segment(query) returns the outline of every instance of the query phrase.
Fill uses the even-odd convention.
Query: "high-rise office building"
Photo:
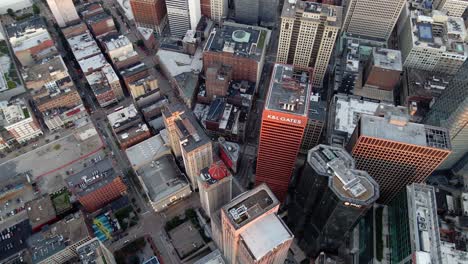
[[[114,256],[110,250],[97,238],[93,238],[93,239],[81,245],[76,248],[76,251],[82,264],[115,264],[117,263]]]
[[[462,18],[449,16],[437,10],[423,12],[418,10],[414,10],[410,11],[406,9],[404,11],[407,15],[401,14],[407,18],[400,20],[399,25],[399,44],[402,56],[403,66],[421,70],[433,71],[441,73],[454,74],[460,69],[464,62],[468,57],[468,46],[465,42],[467,35],[466,27]]]
[[[73,2],[72,0],[47,0],[47,3],[57,23],[60,27],[65,27],[71,22],[79,21],[80,19],[77,12]]]
[[[388,40],[399,17],[401,12],[407,1],[405,0],[394,0],[390,1],[386,0],[351,0],[347,2],[346,10],[346,15],[343,26],[343,31],[355,35],[366,38],[369,38],[384,41]]]
[[[425,123],[437,126],[448,128],[452,144],[452,153],[440,167],[440,169],[448,169],[453,167],[468,151],[468,61],[466,61],[460,70],[450,82],[446,88],[442,93],[441,97],[436,100],[426,118]]]
[[[266,183],[275,194],[280,201],[284,201],[286,197],[289,183],[294,167],[297,155],[302,142],[303,135],[308,121],[308,115],[310,91],[310,80],[307,72],[296,72],[292,65],[275,64],[267,97],[265,103],[265,107],[262,116],[262,120],[259,143],[256,174],[256,185],[262,183]]]
[[[221,23],[224,18],[227,17],[228,13],[228,0],[210,0],[210,9],[211,19],[217,23]]]
[[[313,68],[312,83],[314,87],[322,87],[325,74],[327,70],[330,58],[333,51],[336,39],[342,23],[342,8],[338,6],[324,5],[317,3],[302,1],[285,1],[281,16],[281,30],[279,40],[277,58],[277,62],[287,64],[291,64],[298,68],[306,69]]]
[[[437,10],[447,11],[449,16],[460,17],[464,14],[465,11],[468,7],[468,1],[466,0],[434,0],[433,3],[433,7],[439,9]]]
[[[162,34],[164,29],[167,24],[167,14],[166,5],[164,0],[130,0],[130,4],[134,17],[135,22],[137,26],[141,27],[154,29],[158,34]]]
[[[353,228],[360,218],[373,204],[379,196],[379,187],[373,178],[365,171],[356,170],[354,160],[348,152],[340,147],[333,147],[325,145],[318,145],[309,151],[305,167],[299,179],[289,208],[288,219],[288,224],[293,231],[300,247],[309,255],[315,256],[322,251],[331,252],[336,252],[343,243],[346,236]]]
[[[321,98],[319,94],[311,94],[309,104],[308,116],[307,125],[304,132],[302,143],[299,151],[303,154],[307,154],[309,150],[319,144],[326,121],[327,113],[327,105],[326,101]]]
[[[388,208],[390,241],[391,253],[391,263],[403,264],[404,263],[462,263],[460,262],[443,262],[442,259],[440,235],[437,212],[436,197],[434,187],[420,184],[411,184],[404,189],[391,203]]]
[[[199,177],[197,178],[198,182],[201,205],[205,212],[207,216],[211,218],[212,213],[213,213],[232,200],[232,177],[227,168],[221,160],[220,161],[215,162],[208,168],[203,169]]]
[[[234,0],[235,14],[235,21],[239,23],[245,24],[256,25],[258,24],[259,14],[259,0]]]
[[[213,160],[212,143],[191,113],[187,112],[184,106],[176,104],[166,106],[163,110],[163,118],[168,134],[172,150],[176,156],[182,156],[186,173],[194,189],[198,189],[198,183],[197,178],[202,170],[212,164]]]
[[[201,11],[200,0],[166,0],[167,13],[168,17],[169,26],[172,36],[182,39],[184,37],[188,30],[196,30],[197,25],[201,18]]]
[[[359,120],[347,146],[356,162],[357,169],[367,171],[379,184],[381,196],[378,202],[386,204],[408,184],[424,182],[429,175],[447,158],[451,151],[451,145],[448,130],[444,128],[425,125],[410,122],[406,108],[380,105],[375,116],[367,115],[361,115]]]
[[[221,218],[223,246],[222,250],[227,261],[232,264],[255,264],[253,263],[283,264],[287,256],[293,237],[292,233],[277,214],[280,203],[266,185],[263,184],[255,188],[238,196],[228,204],[222,207],[221,212]]]

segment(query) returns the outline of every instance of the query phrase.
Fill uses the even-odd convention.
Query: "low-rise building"
[[[66,179],[66,183],[69,189],[84,208],[89,212],[93,212],[112,201],[126,194],[127,188],[121,177],[114,169],[110,158],[98,161],[75,174],[70,176]]]
[[[30,201],[25,204],[25,208],[26,208],[30,224],[33,232],[39,231],[43,226],[48,225],[52,223],[57,220],[57,215],[51,199],[49,195],[45,195],[37,199]]]
[[[125,149],[134,145],[150,137],[151,135],[148,126],[144,122],[136,109],[134,104],[129,105],[129,106],[114,112],[108,115],[107,118],[112,128],[113,133],[117,140],[121,148]]]
[[[237,107],[231,104],[227,103],[227,99],[223,97],[214,99],[210,105],[209,110],[206,116],[201,120],[206,130],[207,134],[213,137],[217,137],[221,136],[231,141],[239,142],[243,142],[245,139],[248,112],[246,112],[243,108]]]
[[[133,45],[127,37],[123,35],[113,35],[107,36],[101,39],[101,42],[105,48],[106,52],[111,60],[114,66],[118,69],[122,69],[137,63],[141,61],[139,55],[134,49]]]
[[[86,23],[89,27],[93,34],[96,38],[99,38],[109,33],[116,33],[117,31],[113,17],[105,12],[101,12],[103,13],[98,13],[91,16],[85,19]]]
[[[30,66],[40,61],[45,58],[59,54],[58,53],[55,44],[47,29],[47,25],[41,16],[35,16],[34,17],[11,24],[6,27],[7,36],[16,57],[23,67]]]
[[[141,97],[149,93],[152,93],[159,90],[159,80],[152,76],[148,76],[148,77],[141,79],[131,83],[129,83],[128,88],[129,91],[133,99],[136,100]]]
[[[27,241],[32,257],[33,263],[38,264],[59,263],[63,263],[79,256],[76,248],[92,239],[92,235],[85,221],[83,214],[79,211],[66,217],[62,220],[52,225],[48,228],[30,237]]]
[[[99,70],[92,73],[86,76],[86,78],[100,106],[103,107],[107,106],[118,101],[124,97],[120,80],[110,64],[106,62],[104,66]]]
[[[42,135],[43,133],[37,121],[33,117],[32,112],[29,108],[24,100],[19,99],[15,101],[10,103],[4,102],[0,102],[0,120],[1,126],[5,128],[14,138],[17,142],[21,143],[26,142],[34,138]]]
[[[172,154],[164,154],[164,155],[140,167],[136,172],[144,191],[150,202],[152,207],[155,212],[160,212],[166,209],[171,205],[179,200],[189,196],[192,192],[189,184],[186,178],[177,166],[173,157]]]
[[[126,149],[125,151],[131,165],[134,170],[138,170],[142,166],[160,158],[162,156],[167,154],[171,154],[170,146],[168,144],[167,140],[164,136],[164,131],[159,134],[154,136],[131,147]]]
[[[219,148],[219,152],[218,154],[221,159],[224,163],[232,172],[237,173],[239,163],[240,145],[234,142],[230,142],[225,140],[224,138],[220,137],[219,139],[218,137]]]

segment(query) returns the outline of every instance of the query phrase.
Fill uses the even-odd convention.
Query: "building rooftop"
[[[142,37],[146,40],[150,39],[150,38],[154,33],[153,29],[146,28],[142,27],[137,27],[137,29],[140,33]],[[124,1],[122,0],[116,0],[120,2],[120,1]],[[130,13],[132,13],[131,11]]]
[[[121,109],[112,113],[107,116],[109,123],[113,128],[117,128],[127,123],[136,119],[140,119],[140,115],[136,109],[134,104],[130,104],[129,106]]]
[[[219,249],[217,249],[195,262],[194,264],[224,264],[226,263],[223,258],[223,256]]]
[[[406,89],[403,93],[406,95],[407,99],[411,98],[411,100],[426,100],[430,101],[439,97],[449,84],[449,80],[454,76],[446,74],[438,74],[433,72],[409,68],[405,68],[405,84],[404,88]],[[407,102],[401,102],[404,103],[409,103]]]
[[[248,226],[241,234],[243,241],[255,260],[259,260],[276,248],[288,241],[293,239],[293,235],[289,229],[276,214],[269,214],[261,218],[252,225]]]
[[[25,205],[31,226],[36,227],[45,224],[56,217],[56,212],[53,204],[51,198],[47,195],[43,196],[43,197],[27,202]]]
[[[71,37],[67,39],[69,45],[76,60],[79,61],[81,60],[101,53],[101,51],[91,34],[87,30],[85,33],[75,36]]]
[[[105,256],[103,256],[103,251],[102,247],[104,247],[98,239],[99,238],[95,238],[91,240],[82,245],[81,245],[76,248],[76,252],[78,255],[81,262],[79,263],[84,264],[95,264],[106,263]]]
[[[180,190],[188,186],[188,182],[176,164],[172,154],[165,154],[165,155],[142,166],[136,171],[139,178],[142,181],[144,188],[152,202],[156,202],[169,197]]]
[[[100,12],[86,18],[86,22],[89,24],[92,24],[97,23],[104,20],[112,19],[112,16],[108,14],[105,12]]]
[[[273,71],[266,102],[265,109],[303,116],[307,116],[308,112],[308,108],[309,96],[311,87],[308,73],[295,71],[291,65],[275,64]]]
[[[442,263],[464,263],[468,262],[468,252],[456,249],[456,247],[454,243],[450,243],[442,241],[441,242],[441,247]]]
[[[202,169],[200,173],[200,179],[208,186],[214,184],[223,179],[232,175],[229,173],[227,168],[223,162],[224,161],[218,160],[218,161],[214,161],[210,167]]]
[[[210,140],[203,129],[197,121],[195,117],[191,111],[187,111],[187,109],[184,105],[178,104],[171,104],[166,106],[163,110],[163,115],[168,117],[174,114],[179,113],[179,118],[176,119],[175,122],[178,134],[182,145],[181,146],[185,151],[189,152],[197,148],[206,144],[211,144]]]
[[[55,57],[45,60],[42,62],[34,65],[25,69],[25,73],[23,74],[23,78],[26,83],[30,82],[46,80],[49,81],[58,81],[58,78],[68,77],[68,70],[61,56],[55,56]]]
[[[219,137],[218,140],[220,147],[224,149],[224,153],[229,157],[229,159],[236,163],[239,158],[240,150],[240,145],[234,142],[227,141],[223,138]]]
[[[90,237],[89,231],[82,213],[80,212],[67,216],[62,220],[50,226],[44,230],[44,229],[39,233],[35,234],[28,239],[28,243],[32,254],[33,263],[38,263],[76,243]]]
[[[379,186],[371,176],[367,172],[355,169],[355,162],[351,155],[345,150],[343,148],[324,145],[318,145],[309,151],[307,159],[309,165],[320,175],[329,177],[329,187],[342,201],[358,205],[369,205],[376,201],[379,197]]]
[[[12,102],[8,103],[4,102],[4,103],[0,102],[0,125],[6,126],[14,124],[27,118],[31,117],[31,116],[30,112],[26,104],[23,100],[19,100]],[[3,120],[3,124],[1,124],[2,122]]]
[[[266,51],[266,47],[269,42],[270,32],[268,29],[259,27],[227,22],[225,22],[221,28],[214,28],[208,38],[203,52],[222,52],[231,53],[235,56],[246,57],[259,61],[260,61]]]
[[[120,71],[120,73],[123,77],[124,78],[135,75],[137,73],[148,70],[148,67],[142,62],[135,65],[131,65],[131,66]]]
[[[261,215],[280,204],[278,200],[271,191],[265,184],[262,184],[249,191],[243,193],[231,200],[231,202],[222,207],[222,209],[236,230],[251,222]]]
[[[31,227],[29,221],[26,219],[4,229],[0,231],[1,236],[5,237],[0,241],[0,262],[4,263],[5,259],[17,254],[21,251],[27,249],[28,245],[25,241],[31,236],[32,232]]]
[[[296,18],[296,13],[302,13],[302,19],[313,21],[321,20],[321,17],[326,17],[326,22],[328,26],[332,26],[341,27],[342,21],[342,7],[333,5],[322,4],[313,2],[297,0],[292,2],[290,1],[285,1],[282,9],[281,17],[285,17]]]
[[[95,162],[87,167],[81,171],[73,175],[66,178],[67,185],[72,192],[77,196],[82,197],[99,189],[105,186],[113,181],[118,176],[116,172],[113,167],[112,160],[108,159],[104,159]]]
[[[373,60],[373,64],[378,67],[385,69],[398,71],[402,71],[403,68],[401,51],[383,48],[373,48],[372,55]]]
[[[47,29],[46,24],[42,17],[38,16],[31,17],[33,18],[10,24],[6,27],[6,31],[10,42],[14,51],[19,51],[28,49],[36,46],[41,43],[52,39]]]
[[[150,162],[164,154],[170,153],[170,147],[168,147],[160,134],[159,134],[150,138],[127,149],[126,150],[126,154],[133,168],[138,168],[141,166]]]
[[[467,35],[466,28],[463,19],[460,17],[452,17],[445,15],[442,11],[434,10],[430,13],[417,10],[412,10],[410,16],[411,22],[413,46],[427,48],[438,49],[445,53],[449,53],[456,56],[468,57],[468,46],[464,41]]]
[[[335,108],[331,110],[335,112],[334,119],[334,130],[347,133],[348,137],[350,137],[358,123],[360,116],[363,114],[373,115],[376,111],[380,104],[372,101],[367,100],[352,96],[338,94],[333,98]]]
[[[197,49],[196,53],[192,56],[182,53],[160,49],[157,51],[157,56],[163,67],[166,72],[172,77],[174,77],[187,72],[193,72],[197,73],[201,72],[203,68],[202,53],[202,49]]]
[[[325,121],[327,117],[327,102],[321,98],[320,94],[311,94],[309,103],[310,102],[308,110],[308,118],[310,119],[317,120],[325,122]]]
[[[382,116],[361,115],[359,125],[359,131],[361,135],[389,140],[409,144],[448,150],[451,150],[450,138],[447,129],[409,122],[409,116],[406,111],[408,110],[403,107],[387,107],[380,105],[378,110],[388,108],[391,110],[385,112]]]
[[[81,60],[78,62],[83,72],[87,75],[87,73],[93,72],[103,68],[104,66],[109,65],[109,64],[102,53],[99,53],[99,54],[89,58]]]
[[[105,41],[104,42],[105,45],[108,51],[110,51],[124,47],[132,44],[129,39],[125,36],[124,35],[120,35],[116,38],[112,37],[112,38]]]
[[[425,259],[429,261],[417,261],[421,263],[441,263],[441,244],[439,230],[436,201],[434,187],[425,185],[413,183],[412,185],[407,186],[408,211],[409,225],[412,248],[421,260]]]

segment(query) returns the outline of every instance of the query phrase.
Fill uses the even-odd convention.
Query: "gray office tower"
[[[426,117],[426,124],[447,128],[451,139],[452,152],[444,162],[440,165],[438,169],[450,169],[457,165],[462,167],[466,164],[456,164],[461,162],[466,163],[467,161],[465,157],[468,151],[468,67],[468,61],[466,61],[442,93],[439,99],[437,99]]]
[[[311,257],[315,257],[322,251],[330,253],[336,253],[348,234],[358,221],[379,197],[379,187],[372,177],[365,171],[356,170],[354,160],[348,152],[342,148],[323,145],[318,145],[309,151],[306,164],[298,180],[296,189],[292,194],[292,198],[288,214],[288,225],[295,235],[301,248]]]
[[[259,24],[267,26],[273,26],[278,16],[278,10],[279,0],[234,0],[235,16],[235,21],[239,23],[253,25],[257,25]]]

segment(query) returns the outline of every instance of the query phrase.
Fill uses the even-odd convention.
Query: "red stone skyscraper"
[[[154,29],[158,34],[161,34],[165,27],[167,23],[167,13],[166,4],[164,0],[130,0],[130,3],[134,17],[136,25],[142,27]]]
[[[289,183],[294,167],[296,159],[302,140],[307,121],[310,87],[309,74],[306,72],[296,72],[291,65],[276,64],[273,71],[270,85],[262,117],[256,174],[256,185],[266,183],[275,194],[281,202],[286,198]]]

